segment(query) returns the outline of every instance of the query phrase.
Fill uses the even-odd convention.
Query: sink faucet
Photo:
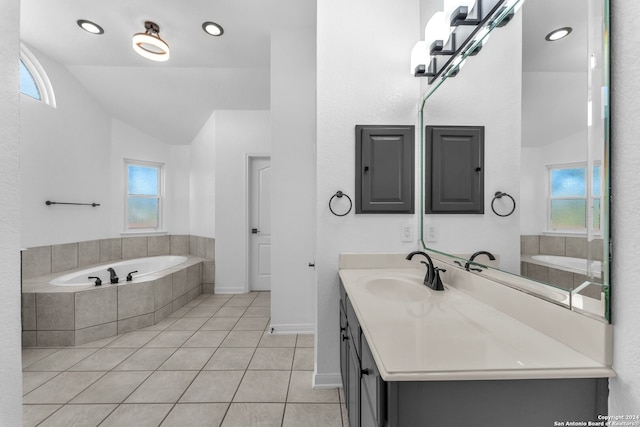
[[[119,279],[114,269],[110,267],[106,270],[110,273],[110,283],[113,284],[117,284],[119,281]]]
[[[444,288],[438,274],[439,271],[445,271],[438,268],[434,267],[432,260],[429,255],[422,251],[414,251],[407,255],[406,259],[410,260],[416,255],[421,255],[426,258],[427,261],[419,261],[427,266],[427,271],[423,283],[427,286],[435,290],[444,290]]]
[[[476,257],[480,255],[485,255],[491,260],[496,260],[495,256],[491,253],[487,251],[478,251],[471,255],[469,259],[465,264],[465,269],[470,272],[470,263],[473,262]]]

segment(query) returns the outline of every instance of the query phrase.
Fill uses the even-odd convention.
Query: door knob
[[[254,234],[258,234],[260,231],[256,228],[252,228],[251,233]]]

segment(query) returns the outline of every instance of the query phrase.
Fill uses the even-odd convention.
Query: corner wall
[[[20,320],[21,299],[20,290],[20,143],[20,106],[18,61],[19,57],[19,38],[20,4],[18,0],[0,0],[0,53],[0,150],[0,193],[2,197],[2,208],[0,212],[0,284],[2,295],[0,303],[0,371],[0,426],[22,426],[22,392]]]

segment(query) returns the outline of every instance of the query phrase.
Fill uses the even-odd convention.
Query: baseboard
[[[314,389],[342,388],[342,378],[340,373],[326,374],[320,374],[314,371],[313,378],[313,385],[312,385]]]
[[[315,334],[315,324],[275,324],[271,323],[269,331],[273,334]]]

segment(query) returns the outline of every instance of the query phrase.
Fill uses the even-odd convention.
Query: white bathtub
[[[562,256],[546,255],[534,255],[530,258],[540,263],[565,270],[587,275],[587,264],[588,260],[580,258]],[[601,261],[591,261],[591,273],[598,275],[601,273]]]
[[[186,261],[188,257],[182,256],[169,256],[161,256],[141,258],[120,261],[116,261],[78,271],[60,276],[50,281],[49,284],[57,286],[83,286],[90,285],[95,283],[95,279],[88,279],[89,276],[99,277],[105,285],[110,283],[110,274],[106,269],[113,268],[116,272],[119,278],[119,283],[126,283],[126,278],[127,274],[136,270],[139,272],[131,274],[134,279],[160,271],[176,266]]]

